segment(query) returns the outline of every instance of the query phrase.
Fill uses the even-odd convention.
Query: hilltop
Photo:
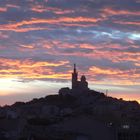
[[[13,126],[16,122],[20,125],[14,127],[20,128],[19,127],[23,128],[21,133],[18,137],[22,136],[23,137],[28,137],[28,133],[32,133],[35,137],[39,137],[39,140],[41,139],[42,135],[42,132],[40,132],[40,129],[41,126],[46,129],[44,133],[50,136],[52,140],[54,134],[57,137],[64,137],[65,134],[69,136],[72,132],[72,135],[82,135],[83,137],[89,134],[90,135],[91,133],[90,129],[88,134],[88,129],[87,131],[88,126],[96,130],[96,129],[89,125],[90,123],[96,125],[93,127],[100,127],[97,129],[103,129],[103,133],[107,133],[107,140],[109,136],[113,140],[114,134],[116,129],[126,127],[131,128],[135,127],[136,131],[140,129],[140,105],[135,101],[124,101],[121,99],[119,100],[115,98],[105,96],[105,94],[92,90],[88,90],[78,97],[77,96],[73,96],[70,94],[61,95],[63,94],[50,95],[43,98],[35,99],[25,103],[23,102],[17,102],[14,104],[0,109],[0,126],[1,124],[0,130],[3,130],[3,127],[5,124],[11,127],[11,121]],[[4,128],[8,133],[13,127],[9,131],[9,128]],[[80,130],[76,131],[74,128],[76,127]],[[60,128],[65,127],[60,132]],[[35,131],[39,131],[37,135]],[[53,131],[51,135],[49,131]],[[46,138],[46,135],[42,136]],[[12,122],[16,120],[19,121]],[[18,130],[15,128],[16,132]],[[61,136],[58,135],[59,132]],[[99,137],[99,134],[96,136]],[[8,122],[6,121],[8,118]],[[82,129],[79,128],[83,127]]]
[[[134,138],[138,140],[140,139],[140,104],[135,101],[126,101],[106,96],[105,94],[88,88],[88,83],[84,74],[81,78],[81,81],[78,81],[78,73],[76,70],[76,65],[74,65],[74,70],[72,74],[72,88],[65,87],[59,90],[58,94],[54,95],[50,95],[38,99],[34,99],[26,103],[22,102],[17,102],[10,106],[6,106],[0,109],[0,138],[10,140],[50,140],[84,140],[116,140]]]

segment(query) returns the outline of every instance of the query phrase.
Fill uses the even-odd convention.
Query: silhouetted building
[[[86,82],[86,78],[83,74],[81,77],[79,82],[78,77],[78,73],[76,69],[76,64],[74,64],[74,68],[72,74],[72,80],[71,78],[72,84],[72,89],[68,88],[69,87],[61,88],[59,91],[59,95],[63,95],[64,96],[70,94],[68,95],[77,96],[83,95],[83,93],[86,93],[84,92],[89,91],[88,84],[87,80]]]
[[[74,64],[74,69],[72,75],[72,89],[79,87],[78,86],[78,72],[76,70],[76,64]]]
[[[78,81],[78,73],[76,69],[76,64],[74,64],[74,69],[72,75],[72,89],[80,89],[80,90],[84,89],[88,89],[88,81],[87,83],[86,78],[83,74],[81,77],[81,81]]]

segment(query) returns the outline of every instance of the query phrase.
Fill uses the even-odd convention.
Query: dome
[[[81,81],[85,82],[86,80],[86,78],[83,74],[81,77]]]

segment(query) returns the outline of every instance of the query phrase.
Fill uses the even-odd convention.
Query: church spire
[[[74,73],[78,73],[76,71],[76,64],[74,64]]]
[[[72,89],[77,87],[78,77],[78,73],[76,69],[76,64],[74,64],[74,67],[72,75]]]

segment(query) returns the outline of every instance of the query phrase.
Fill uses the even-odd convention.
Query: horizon
[[[60,88],[69,87],[71,90],[72,82],[71,84],[71,79],[66,81],[61,82],[53,81],[44,81],[36,80],[36,82],[30,81],[25,81],[23,85],[23,81],[19,81],[19,79],[10,79],[12,80],[8,83],[12,82],[12,85],[14,85],[13,82],[14,82],[18,83],[18,85],[15,89],[15,87],[10,87],[9,88],[13,90],[8,93],[1,94],[1,96],[0,100],[1,106],[10,105],[11,105],[17,102],[28,102],[36,98],[41,98],[50,95],[57,95]],[[122,86],[112,85],[95,84],[92,82],[93,83],[87,83],[89,84],[89,88],[90,90],[94,90],[105,94],[106,96],[106,89],[107,91],[107,96],[127,101],[136,101],[140,104],[140,100],[138,100],[138,94],[135,94],[131,95],[131,90],[133,90],[133,87],[129,86],[129,88],[126,84],[126,87]],[[129,96],[126,96],[125,92],[129,89],[130,91],[126,94],[129,94]],[[78,79],[80,80],[80,76],[82,76],[82,74],[79,74],[79,71],[77,71],[79,75],[80,75]],[[7,80],[5,80],[6,84],[7,84]],[[29,95],[27,96],[26,94],[28,93]],[[19,83],[22,83],[21,86]],[[33,86],[30,88],[28,87]],[[8,86],[5,87],[8,88],[8,87]],[[27,88],[28,92],[26,90]],[[124,93],[122,92],[123,90],[124,92]],[[10,83],[9,85],[11,86]],[[61,85],[63,84],[64,86]],[[88,82],[88,78],[87,81]],[[0,82],[1,84],[1,80]],[[22,87],[22,91],[21,89]],[[131,96],[131,100],[130,98]],[[17,89],[18,88],[20,89]]]
[[[119,98],[123,98],[125,100],[137,100],[140,104],[140,24],[140,0],[127,0],[123,1],[119,0],[116,1],[112,0],[70,0],[26,0],[22,1],[14,0],[8,0],[4,1],[0,1],[0,107],[6,104],[10,105],[17,101],[22,101],[24,102],[51,94],[57,94],[59,89],[63,87],[71,87],[71,75],[73,68],[73,64],[76,63],[79,76],[85,75],[89,84],[89,88],[104,93],[108,90],[108,96]]]

